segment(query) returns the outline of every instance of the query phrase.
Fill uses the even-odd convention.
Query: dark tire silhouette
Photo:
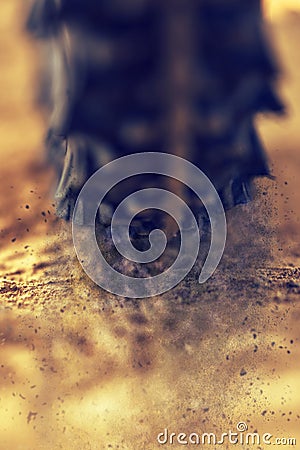
[[[28,21],[28,30],[43,41],[44,75],[40,97],[49,110],[49,127],[46,142],[48,158],[57,170],[58,185],[56,196],[58,216],[70,219],[77,196],[84,183],[99,167],[119,156],[136,152],[159,151],[174,153],[191,161],[209,176],[219,193],[226,209],[251,200],[251,183],[256,176],[270,176],[268,164],[254,125],[256,113],[271,111],[280,113],[283,108],[273,89],[279,72],[268,46],[263,25],[260,1],[230,0],[71,0],[35,0],[32,6]],[[201,209],[189,192],[184,194],[196,211]],[[137,185],[153,183],[165,185],[166,180],[148,179]],[[120,192],[108,199],[108,205],[118,203]],[[134,191],[137,186],[129,183],[124,192]],[[182,191],[182,186],[168,184],[173,190]],[[108,218],[103,216],[101,221],[106,222]]]

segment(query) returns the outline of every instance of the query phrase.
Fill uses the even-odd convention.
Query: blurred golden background
[[[24,27],[27,4],[16,0],[2,0],[0,11],[1,44],[0,49],[0,117],[1,192],[0,201],[1,240],[0,287],[1,300],[0,339],[0,450],[59,449],[159,449],[155,436],[167,427],[174,432],[225,432],[241,421],[247,422],[250,431],[268,432],[280,437],[295,437],[300,442],[300,381],[299,319],[300,201],[299,186],[300,154],[300,55],[298,49],[300,34],[300,3],[296,0],[265,0],[265,8],[272,45],[279,56],[283,74],[280,89],[287,108],[286,118],[260,117],[258,123],[277,180],[266,183],[267,203],[273,206],[266,219],[271,230],[272,258],[268,266],[254,271],[248,268],[245,254],[243,264],[228,263],[205,288],[184,284],[167,295],[138,303],[115,298],[95,288],[78,267],[70,239],[70,228],[53,217],[51,173],[43,162],[44,117],[34,102],[38,77],[37,44],[26,35]],[[256,224],[264,214],[265,195],[261,195],[253,206],[240,207],[228,216],[232,223],[240,213],[247,223]]]

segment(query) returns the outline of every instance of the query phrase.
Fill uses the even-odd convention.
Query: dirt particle
[[[146,317],[142,314],[137,313],[132,315],[129,318],[131,323],[139,325],[144,325],[148,323]]]
[[[28,415],[27,416],[27,424],[28,424],[32,421],[30,420],[35,420],[37,415],[37,412],[35,412],[29,411]]]
[[[299,284],[293,281],[290,281],[286,283],[287,288],[298,288],[299,286]]]

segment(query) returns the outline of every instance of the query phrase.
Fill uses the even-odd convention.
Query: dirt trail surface
[[[34,81],[37,76],[34,45],[22,32],[22,7],[16,0],[4,0],[1,5],[0,24],[2,39],[0,50],[1,176],[0,218],[1,242],[0,284],[1,304],[0,331],[0,450],[57,449],[75,450],[126,449],[133,450],[161,448],[156,436],[167,428],[169,433],[215,433],[219,437],[230,430],[235,432],[238,422],[245,422],[249,432],[272,433],[272,439],[295,437],[300,443],[300,331],[300,269],[298,172],[300,168],[299,144],[300,90],[298,71],[300,64],[298,48],[300,18],[295,14],[275,26],[274,37],[284,62],[286,76],[282,84],[282,93],[288,104],[289,116],[285,119],[262,118],[259,124],[270,155],[276,180],[260,183],[257,200],[253,204],[237,208],[228,215],[229,239],[223,262],[213,277],[203,286],[197,285],[195,270],[176,288],[160,297],[136,301],[109,295],[91,282],[79,267],[72,244],[70,227],[55,218],[51,197],[51,173],[44,163],[42,146],[44,123],[42,115],[33,103]],[[267,448],[263,443],[236,445],[225,440],[225,444],[204,444],[200,448]],[[166,447],[177,449],[182,447],[175,438],[173,444]]]

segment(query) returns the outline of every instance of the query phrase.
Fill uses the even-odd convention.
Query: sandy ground
[[[44,165],[42,143],[45,124],[41,112],[34,106],[33,95],[36,77],[35,46],[22,32],[22,8],[16,0],[6,0],[1,3],[0,86],[0,153],[1,157],[0,236],[1,251],[0,274],[1,311],[0,322],[0,450],[58,449],[77,450],[114,448],[136,450],[161,448],[155,437],[166,428],[175,433],[210,432],[219,434],[235,429],[238,422],[245,422],[250,432],[271,433],[276,437],[296,437],[300,443],[300,393],[299,270],[300,250],[299,239],[300,197],[298,186],[300,131],[300,100],[299,57],[300,18],[294,14],[274,27],[274,42],[281,56],[284,73],[281,90],[289,109],[285,119],[259,118],[259,125],[277,180],[260,183],[258,197],[252,205],[238,208],[229,214],[229,240],[223,261],[213,278],[202,287],[197,284],[193,273],[175,289],[159,297],[137,301],[112,296],[93,285],[82,271],[75,257],[69,226],[56,219],[52,202],[51,171]],[[200,448],[267,448],[263,445],[204,445]],[[166,448],[182,448],[178,443]]]

